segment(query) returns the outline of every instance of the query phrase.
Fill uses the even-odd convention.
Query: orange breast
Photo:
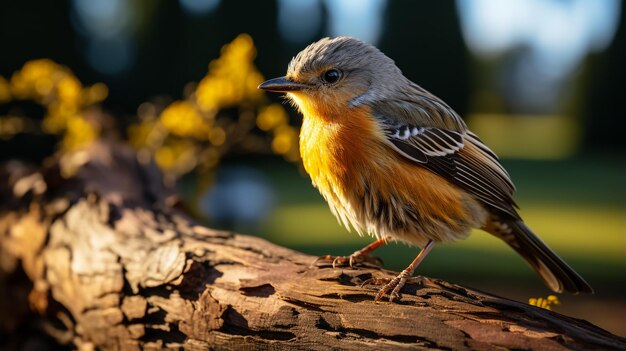
[[[304,109],[300,107],[305,116],[300,137],[300,149],[305,168],[317,188],[327,201],[335,214],[346,226],[351,225],[359,232],[372,232],[379,237],[388,237],[421,245],[427,239],[446,241],[467,235],[474,224],[467,208],[468,196],[445,179],[401,156],[385,143],[383,132],[370,115],[369,109],[364,107],[347,109],[341,114],[331,111]]]

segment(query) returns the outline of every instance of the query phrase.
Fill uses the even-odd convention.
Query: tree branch
[[[74,347],[133,350],[143,348],[230,349],[330,349],[364,350],[438,349],[453,350],[476,349],[493,350],[501,348],[537,350],[594,349],[626,349],[626,340],[584,321],[438,280],[426,279],[422,285],[408,285],[398,303],[373,303],[374,292],[359,287],[368,278],[390,277],[395,273],[380,269],[338,269],[310,267],[315,258],[269,243],[263,239],[204,228],[183,213],[172,190],[165,187],[156,168],[139,164],[132,150],[120,145],[96,144],[87,151],[70,155],[37,171],[15,162],[8,164],[0,171],[0,284],[0,347],[22,348],[35,342],[43,345],[52,341]]]

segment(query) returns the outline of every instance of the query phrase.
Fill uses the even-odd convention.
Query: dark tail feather
[[[554,252],[524,223],[520,220],[507,221],[506,225],[498,225],[504,232],[507,226],[510,230],[510,234],[499,233],[495,234],[503,239],[523,257],[535,270],[549,288],[558,293],[565,291],[572,293],[593,293],[593,290],[589,284]]]

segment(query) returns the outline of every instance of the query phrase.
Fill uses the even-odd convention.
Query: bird
[[[375,298],[377,302],[388,296],[390,301],[397,299],[403,286],[412,279],[416,268],[436,244],[468,238],[473,228],[479,228],[503,240],[535,270],[546,285],[555,292],[593,293],[591,286],[540,239],[523,221],[513,198],[515,186],[496,154],[469,129],[463,119],[444,101],[405,77],[394,61],[374,46],[352,37],[343,37],[324,38],[311,44],[293,57],[288,66],[286,75],[263,82],[257,88],[270,92],[283,93],[303,116],[299,139],[300,153],[304,168],[340,223],[362,235],[369,234],[376,238],[374,242],[348,256],[335,257],[333,264],[350,265],[373,262],[370,254],[377,248],[391,241],[401,242],[422,248],[412,263],[393,279],[384,280]]]

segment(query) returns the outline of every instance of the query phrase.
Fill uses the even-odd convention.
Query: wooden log
[[[359,287],[368,278],[392,277],[395,273],[376,268],[323,268],[311,266],[316,258],[272,244],[259,238],[205,228],[187,216],[177,205],[175,193],[165,187],[157,168],[139,164],[132,150],[124,146],[98,143],[86,151],[62,157],[37,170],[16,162],[5,165],[0,172],[0,339],[0,348],[19,349],[36,346],[67,345],[73,348],[127,350],[174,348],[194,350],[265,350],[422,350],[497,350],[501,349],[560,350],[626,349],[626,340],[585,321],[439,280],[426,278],[422,284],[408,284],[398,302],[374,303],[375,290]]]

